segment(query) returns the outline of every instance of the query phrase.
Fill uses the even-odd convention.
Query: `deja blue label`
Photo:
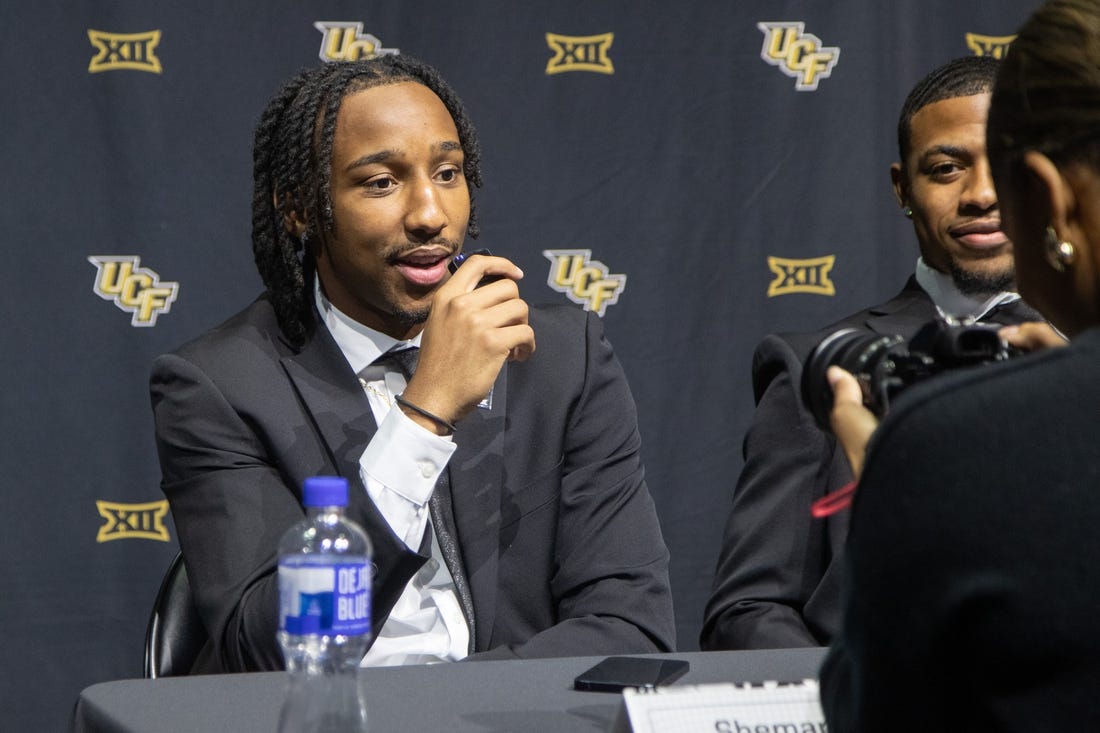
[[[371,574],[369,563],[362,561],[320,565],[304,563],[300,558],[280,562],[278,572],[280,601],[279,630],[292,634],[354,635],[369,634],[371,630],[370,606]]]

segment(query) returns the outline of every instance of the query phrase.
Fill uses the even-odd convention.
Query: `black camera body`
[[[1018,350],[1006,345],[997,334],[1001,326],[946,318],[929,321],[907,342],[901,335],[882,335],[852,328],[841,329],[829,335],[816,346],[805,363],[801,386],[803,401],[819,426],[826,431],[831,430],[829,417],[833,404],[833,393],[826,376],[827,367],[836,365],[853,374],[861,385],[864,405],[879,418],[883,418],[896,395],[909,386],[937,374],[958,368],[1002,361],[1019,354]]]

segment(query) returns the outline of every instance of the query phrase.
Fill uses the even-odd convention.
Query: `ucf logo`
[[[761,22],[756,25],[765,35],[760,57],[768,63],[779,68],[786,75],[796,79],[796,91],[815,91],[821,79],[829,77],[833,68],[839,60],[840,49],[836,47],[823,47],[819,38],[812,34],[804,33],[804,22]]]
[[[975,56],[989,56],[999,59],[1003,59],[1011,42],[1016,39],[1016,35],[1002,36],[990,36],[971,33],[966,33],[966,44],[973,51]]]
[[[794,293],[807,293],[831,296],[835,294],[835,286],[828,276],[834,264],[835,256],[830,255],[811,259],[790,259],[768,256],[768,267],[777,276],[769,285],[767,296],[772,297]]]
[[[162,35],[160,30],[131,34],[124,34],[88,29],[87,33],[90,41],[99,53],[90,60],[88,71],[92,73],[125,69],[143,71],[160,74],[162,70],[160,60],[154,53]]]
[[[163,520],[169,510],[168,502],[164,500],[154,502],[137,504],[127,504],[96,500],[97,511],[106,521],[98,530],[96,541],[100,543],[121,539],[144,539],[169,542],[169,535]]]
[[[136,256],[89,256],[88,261],[97,267],[98,271],[93,291],[103,299],[113,301],[121,309],[132,314],[131,326],[148,327],[155,326],[158,315],[169,311],[178,294],[179,285],[175,282],[160,282],[158,273],[140,266],[140,258]]]
[[[364,34],[362,22],[335,22],[322,21],[314,23],[314,27],[323,34],[319,58],[324,62],[351,61],[385,55],[399,55],[399,49],[383,48],[380,40],[371,34]]]
[[[552,262],[547,282],[549,286],[556,291],[563,293],[573,302],[582,305],[585,310],[596,312],[600,316],[604,315],[607,306],[617,303],[619,296],[625,288],[626,275],[618,274],[609,274],[607,267],[601,262],[591,259],[591,250],[546,250],[542,253]]]
[[[607,74],[614,74],[614,67],[607,53],[613,42],[614,33],[586,36],[568,36],[546,32],[545,37],[550,49],[554,52],[554,56],[548,61],[545,72],[548,75],[572,71],[586,71]]]

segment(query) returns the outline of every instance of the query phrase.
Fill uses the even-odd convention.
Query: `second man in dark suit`
[[[913,88],[903,105],[898,124],[899,163],[892,165],[891,176],[898,204],[913,223],[921,254],[914,274],[895,298],[814,332],[770,335],[760,343],[753,358],[753,385],[757,408],[744,442],[745,463],[735,491],[700,640],[703,649],[777,648],[827,645],[840,627],[840,556],[847,534],[848,512],[841,511],[819,520],[811,516],[811,504],[851,482],[851,471],[833,436],[819,428],[803,403],[800,387],[804,362],[822,338],[845,326],[910,339],[921,326],[940,315],[1011,324],[1038,318],[1015,294],[1011,244],[1001,229],[998,204],[985,151],[985,119],[999,62],[989,57],[965,57],[934,70]]]

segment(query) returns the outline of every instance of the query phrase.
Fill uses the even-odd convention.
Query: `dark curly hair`
[[[471,190],[471,209],[467,233],[474,238],[478,232],[472,189],[481,185],[480,152],[475,129],[455,92],[430,65],[405,55],[386,55],[363,60],[333,63],[301,71],[281,88],[265,109],[255,131],[253,154],[254,194],[252,212],[252,242],[255,261],[282,330],[293,346],[300,347],[313,320],[310,292],[314,264],[304,242],[318,230],[333,231],[334,219],[330,187],[334,129],[344,97],[367,88],[408,81],[422,84],[439,96],[455,123],[464,155],[464,174]],[[307,223],[307,234],[300,239],[287,230],[285,221],[293,213]]]

